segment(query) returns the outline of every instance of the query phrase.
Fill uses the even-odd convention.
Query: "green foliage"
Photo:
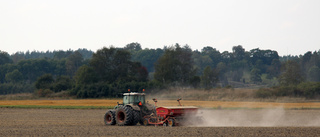
[[[255,84],[260,83],[262,82],[261,75],[261,71],[259,69],[255,68],[253,68],[250,73],[250,80],[254,82]]]
[[[0,95],[12,94],[21,93],[30,93],[34,92],[34,88],[35,89],[33,85],[29,84],[19,83],[4,83],[0,84]]]
[[[53,91],[56,92],[66,91],[67,90],[72,89],[72,84],[73,86],[72,80],[67,76],[58,76],[58,77],[55,81],[52,86]]]
[[[193,68],[193,62],[191,57],[192,53],[191,49],[187,46],[187,45],[182,48],[181,49],[180,45],[176,44],[174,47],[170,47],[166,49],[164,55],[161,57],[159,59],[155,65],[155,71],[154,76],[156,80],[165,84],[174,84],[172,83],[181,84],[188,84],[189,80],[194,76],[195,72]]]
[[[308,74],[308,80],[311,81],[316,81],[314,82],[320,81],[320,68],[316,66],[313,66],[309,69]]]
[[[236,46],[235,45],[232,49],[233,53],[233,57],[238,60],[243,60],[245,57],[245,49],[240,45]]]
[[[203,59],[207,59],[206,63],[205,63],[200,66],[205,66],[205,67],[207,66],[216,67],[219,62],[221,62],[221,55],[219,51],[214,48],[207,46],[208,47],[204,47],[201,51],[201,55],[202,53],[203,57],[206,57]],[[202,70],[200,70],[202,73],[203,68]],[[208,57],[210,58],[205,58]],[[208,60],[209,59],[211,60]]]
[[[71,54],[71,55],[67,57],[66,64],[65,63],[66,69],[67,71],[70,76],[74,76],[73,75],[77,70],[79,67],[83,65],[83,58],[81,54],[79,54],[81,53],[77,51]]]
[[[135,81],[142,77],[146,76],[136,77],[136,75],[141,67],[142,67],[140,63],[130,61],[131,57],[129,52],[125,50],[120,49],[116,49],[112,47],[111,48],[107,48],[103,47],[105,48],[99,50],[95,53],[94,53],[92,58],[90,62],[90,64],[94,70],[98,74],[99,81],[105,81],[103,82],[113,83],[119,81]],[[145,76],[145,73],[140,73]]]
[[[225,51],[221,52],[215,48],[208,46],[198,51],[199,50],[192,51],[188,45],[181,47],[177,44],[174,46],[155,49],[142,49],[140,44],[136,42],[127,44],[124,48],[103,48],[94,53],[92,51],[84,49],[61,51],[63,50],[40,52],[36,51],[18,52],[10,56],[7,52],[0,51],[0,82],[1,94],[27,92],[34,92],[34,85],[43,86],[43,84],[37,84],[37,80],[45,74],[51,74],[53,82],[44,87],[54,92],[67,91],[78,91],[72,95],[80,97],[99,97],[108,96],[112,97],[117,96],[118,93],[126,91],[128,87],[138,90],[142,88],[155,89],[155,88],[162,89],[171,86],[185,86],[199,88],[204,71],[208,65],[217,75],[216,77],[221,81],[216,81],[210,86],[205,88],[213,87],[217,83],[223,87],[230,84],[236,88],[240,85],[248,86],[254,83],[258,83],[262,86],[273,86],[277,85],[276,78],[282,85],[272,89],[272,96],[304,96],[316,94],[316,93],[306,92],[300,88],[295,87],[304,81],[319,81],[320,55],[320,51],[308,52],[303,55],[297,56],[287,56],[279,57],[277,51],[269,50],[262,50],[258,48],[247,51],[240,45],[232,47],[232,52]]]
[[[194,67],[197,69],[198,73],[196,74],[201,75],[203,71],[206,66],[210,66],[213,67],[213,64],[214,66],[212,59],[208,56],[210,55],[202,55],[201,53],[195,52],[194,52],[192,56],[193,57]]]
[[[80,67],[75,74],[74,79],[77,85],[89,84],[96,83],[98,80],[98,75],[94,70],[93,68],[86,65],[84,65]]]
[[[216,82],[218,82],[219,78],[218,80],[218,74],[216,70],[211,69],[211,68],[212,67],[208,66],[204,69],[203,74],[201,77],[201,82],[202,86],[206,89],[210,89],[214,87],[212,86],[215,86]]]
[[[0,65],[2,65],[8,63],[12,63],[12,61],[8,53],[0,50]]]
[[[302,75],[302,72],[299,65],[296,61],[288,61],[285,65],[284,71],[280,76],[280,84],[285,85],[296,85],[304,81],[304,79]]]
[[[297,86],[297,90],[299,91],[301,95],[308,98],[312,98],[320,95],[320,82],[304,82],[302,83]]]
[[[256,93],[256,96],[261,98],[276,97],[281,97],[286,96],[297,97],[314,98],[319,98],[320,96],[320,82],[303,82],[297,85],[283,85],[277,86],[270,88],[263,88],[259,89]]]
[[[158,48],[159,49],[149,49],[139,50],[135,52],[131,52],[132,56],[132,60],[134,61],[141,62],[142,65],[146,67],[148,72],[152,72],[156,71],[154,69],[154,65],[157,60],[163,55],[164,51],[162,49]]]
[[[193,88],[197,88],[200,87],[201,79],[199,76],[193,76],[190,80],[190,84],[191,84]]]
[[[124,48],[125,50],[129,50],[136,51],[142,50],[140,43],[135,42],[131,42],[133,43],[127,44]]]
[[[50,74],[44,74],[46,75],[41,75],[43,76],[39,77],[35,84],[35,87],[38,89],[51,89],[52,87],[52,85],[54,81],[53,76]]]
[[[18,69],[13,70],[15,71],[10,72],[5,75],[5,80],[8,82],[16,83],[22,81],[23,80],[23,76],[21,72],[20,73]]]

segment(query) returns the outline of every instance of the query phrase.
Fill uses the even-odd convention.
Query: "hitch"
[[[155,98],[151,99],[155,102],[155,107],[157,107],[157,99]]]
[[[180,98],[177,100],[179,104],[179,106],[182,106],[180,102],[181,99],[182,101],[182,98]]]

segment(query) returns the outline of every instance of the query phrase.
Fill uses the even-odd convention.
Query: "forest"
[[[90,50],[84,49],[61,51],[37,51],[17,52],[10,55],[5,51],[0,51],[0,95],[20,93],[33,93],[38,96],[43,97],[58,93],[79,98],[89,98],[116,97],[130,89],[133,91],[142,91],[143,88],[149,91],[157,91],[172,87],[178,87],[200,89],[207,90],[217,88],[258,88],[257,97],[265,98],[273,96],[301,96],[309,98],[315,98],[320,96],[320,51],[310,51],[302,55],[290,56],[279,56],[277,51],[266,49],[267,50],[257,48],[249,50],[240,45],[232,47],[232,52],[225,51],[221,52],[215,48],[210,46],[204,47],[201,51],[197,50],[193,50],[187,45],[181,45],[177,44],[156,49],[142,48],[139,43],[134,42],[126,45],[122,48],[108,47],[104,47],[94,52]]]

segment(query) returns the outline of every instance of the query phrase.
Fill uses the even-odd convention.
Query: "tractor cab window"
[[[128,104],[129,102],[128,96],[124,96],[123,101],[124,104]]]
[[[140,100],[143,105],[145,102],[145,96],[139,96],[139,102]]]
[[[129,104],[131,104],[135,102],[135,96],[129,96]]]
[[[138,97],[139,96],[134,96],[134,102],[137,103],[139,102]]]

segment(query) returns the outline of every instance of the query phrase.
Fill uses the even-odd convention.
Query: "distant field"
[[[43,107],[48,106],[47,108],[67,108],[68,105],[72,108],[110,108],[113,106],[117,105],[117,102],[122,103],[122,100],[116,99],[82,99],[80,100],[0,100],[0,107],[9,107],[7,106],[13,107],[15,106],[28,108],[28,106],[31,108],[39,106],[39,108]],[[297,103],[287,103],[265,102],[242,102],[220,101],[198,101],[186,100],[182,100],[181,103],[185,106],[196,106],[206,108],[247,108],[251,109],[260,108],[276,108],[297,109],[320,109],[320,102]],[[177,106],[178,102],[175,100],[158,100],[158,106]],[[154,104],[150,99],[149,103]]]

